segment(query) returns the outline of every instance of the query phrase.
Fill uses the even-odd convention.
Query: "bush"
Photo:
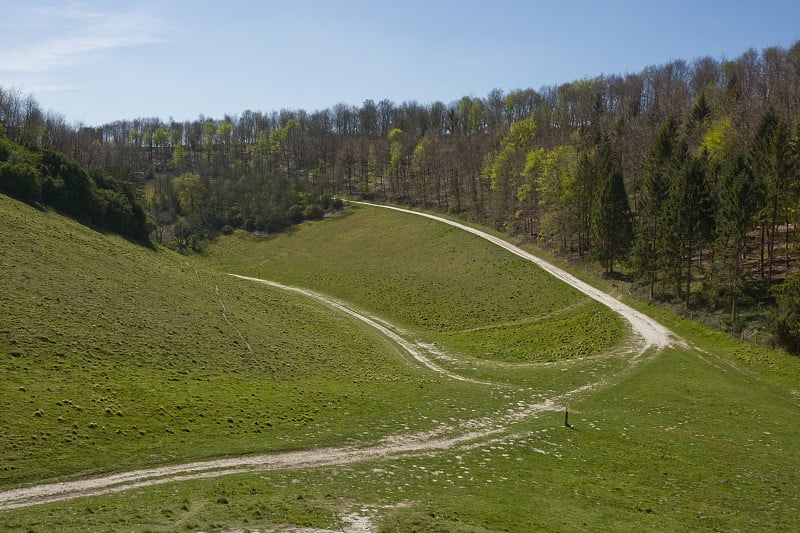
[[[303,217],[308,220],[312,220],[321,219],[324,214],[322,208],[315,204],[306,206],[303,212]]]
[[[796,352],[800,346],[800,274],[788,278],[782,283],[772,288],[772,292],[776,295],[777,310],[772,319],[771,330],[785,347]]]
[[[287,210],[286,216],[289,222],[293,224],[297,224],[303,221],[303,209],[299,204],[294,204]]]
[[[31,165],[26,163],[0,163],[0,189],[12,196],[21,200],[27,201],[36,199],[41,194],[41,185],[39,173],[37,169]]]
[[[0,162],[5,162],[10,158],[11,152],[11,148],[7,140],[1,137],[0,138]]]

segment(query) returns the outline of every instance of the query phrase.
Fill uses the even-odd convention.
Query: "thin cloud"
[[[0,53],[0,71],[13,72],[44,72],[76,65],[90,60],[101,53],[120,48],[153,44],[165,41],[162,23],[153,17],[134,12],[106,13],[86,10],[73,6],[65,9],[44,8],[28,10],[44,24],[57,27],[56,36],[46,40]]]

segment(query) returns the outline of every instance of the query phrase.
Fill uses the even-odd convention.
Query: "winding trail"
[[[490,383],[461,376],[440,367],[434,363],[422,353],[422,349],[417,345],[405,339],[389,328],[390,324],[382,320],[380,324],[374,317],[369,317],[354,310],[343,302],[321,294],[302,288],[284,285],[273,281],[234,274],[229,275],[246,280],[264,284],[284,290],[298,293],[322,302],[372,327],[399,345],[415,359],[434,372],[454,380],[485,385],[490,385]]]
[[[352,203],[397,211],[423,217],[453,226],[487,240],[522,258],[535,264],[553,276],[607,307],[618,314],[630,324],[634,332],[643,338],[644,344],[639,355],[650,348],[654,347],[660,350],[674,344],[685,345],[684,341],[653,319],[623,303],[612,296],[594,287],[552,264],[498,237],[472,227],[435,215],[402,208],[364,202],[353,201]]]
[[[79,480],[39,485],[0,492],[0,511],[33,506],[84,497],[114,493],[161,484],[218,477],[251,472],[333,466],[343,465],[373,460],[383,460],[487,444],[486,439],[506,433],[510,424],[546,411],[559,411],[564,408],[550,400],[539,403],[519,405],[506,413],[481,419],[465,421],[462,425],[467,431],[444,424],[431,431],[409,434],[388,436],[372,445],[319,448],[204,461],[112,474]],[[562,396],[566,398],[575,391],[571,391]]]
[[[430,453],[485,444],[487,440],[507,434],[510,425],[543,412],[564,410],[558,403],[597,385],[589,384],[541,402],[524,403],[494,416],[460,422],[458,427],[443,425],[429,432],[389,436],[371,445],[319,448],[189,463],[106,475],[92,478],[20,488],[0,492],[0,510],[20,508],[90,496],[120,492],[153,485],[259,471],[332,466]],[[441,217],[400,208],[360,202],[353,202],[421,216],[451,225],[485,239],[537,265],[547,272],[619,314],[630,324],[633,331],[642,341],[637,358],[650,348],[662,349],[673,344],[685,343],[659,323],[557,267],[493,235]],[[374,328],[396,343],[416,360],[432,371],[451,379],[484,385],[491,384],[455,374],[438,366],[423,354],[424,348],[405,339],[390,328],[391,324],[359,313],[342,302],[308,290],[251,277],[234,275],[239,278],[268,285],[314,298]]]

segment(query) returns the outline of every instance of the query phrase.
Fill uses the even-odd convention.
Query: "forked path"
[[[510,424],[545,411],[560,410],[558,403],[593,385],[589,384],[542,403],[522,404],[498,416],[463,422],[459,428],[443,426],[431,432],[391,436],[370,446],[356,447],[321,448],[254,456],[239,457],[146,469],[79,480],[33,486],[0,492],[0,510],[19,508],[72,499],[124,491],[159,484],[257,471],[343,465],[370,460],[395,458],[411,455],[471,446],[507,432]],[[372,206],[390,209],[428,218],[454,226],[483,238],[537,265],[547,272],[616,312],[631,324],[632,330],[643,339],[639,354],[651,348],[660,349],[682,341],[667,329],[652,319],[547,262],[493,235],[441,217],[400,208],[364,203]],[[319,300],[369,325],[394,341],[413,357],[431,370],[451,379],[483,384],[488,384],[452,373],[438,366],[425,356],[419,346],[405,339],[378,321],[357,312],[341,302],[308,290],[243,276],[238,277],[296,292]]]
[[[441,217],[434,215],[402,208],[364,202],[353,202],[353,203],[392,210],[427,218],[456,227],[487,240],[526,260],[532,262],[553,276],[609,308],[618,314],[630,324],[634,332],[641,336],[644,342],[640,354],[652,347],[662,349],[674,343],[684,344],[676,335],[653,319],[623,303],[612,296],[594,287],[552,264],[498,237],[472,227]]]

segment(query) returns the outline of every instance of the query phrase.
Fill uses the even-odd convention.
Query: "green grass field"
[[[448,428],[456,434],[493,419],[496,431],[451,448],[323,467],[263,471],[179,482],[0,512],[0,531],[274,531],[285,525],[342,531],[353,513],[369,517],[376,531],[788,531],[800,524],[800,432],[796,421],[800,400],[800,366],[796,357],[745,344],[640,305],[696,347],[651,353],[631,364],[626,324],[597,304],[483,240],[427,219],[371,208],[350,208],[339,217],[303,225],[290,233],[264,238],[237,233],[212,245],[206,257],[182,257],[161,249],[146,249],[0,196],[0,477],[0,489],[207,458],[349,444],[373,445],[383,437]],[[418,364],[373,329],[309,298],[227,276],[226,272],[266,278],[324,293],[394,325],[406,338],[434,346],[435,363],[457,374],[492,382],[488,385],[451,380]],[[518,417],[526,404],[550,398],[570,407],[572,430],[565,427],[563,410]]]
[[[303,297],[214,273],[172,252],[144,248],[2,197],[0,231],[2,246],[0,337],[2,392],[0,399],[0,484],[4,486],[234,454],[256,453],[322,444],[333,445],[389,434],[406,427],[424,429],[434,425],[421,416],[442,417],[450,412],[438,401],[445,396],[464,397],[464,405],[487,413],[498,406],[466,392],[464,384],[448,382],[406,362],[395,347],[367,327]]]
[[[271,279],[312,289],[338,297],[455,350],[461,355],[486,360],[524,363],[580,358],[605,353],[616,348],[624,337],[625,325],[604,307],[541,272],[536,266],[516,256],[502,252],[480,238],[438,222],[380,209],[353,206],[346,215],[320,224],[301,226],[293,232],[265,239],[241,233],[221,241],[208,252],[208,261],[221,270]]]

